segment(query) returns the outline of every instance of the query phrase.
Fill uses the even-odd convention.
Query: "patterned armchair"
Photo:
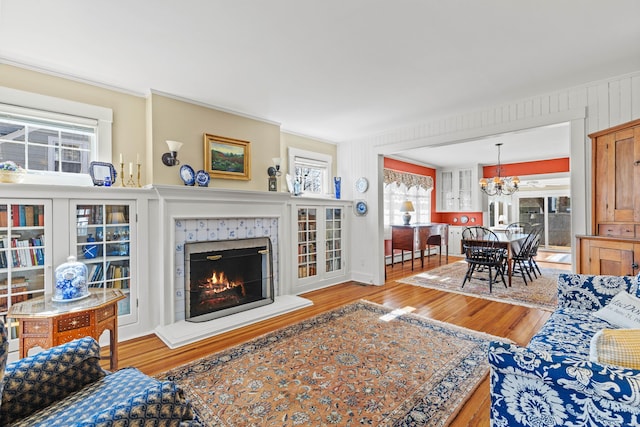
[[[5,326],[0,321],[0,376],[4,373],[0,386],[2,397],[0,409],[0,425],[5,426],[164,426],[196,426],[189,405],[185,400],[180,389],[173,382],[162,382],[147,376],[133,368],[125,368],[112,373],[103,370],[99,365],[100,351],[99,345],[93,338],[87,337],[47,350],[7,365],[5,369],[7,354],[7,339]]]
[[[637,278],[630,277],[560,274],[558,281],[558,308],[525,348],[517,345],[492,342],[489,349],[491,406],[491,426],[496,427],[529,426],[640,426],[640,370],[598,363],[589,361],[590,339],[599,329],[616,327],[591,315],[606,304],[620,291],[638,294]]]

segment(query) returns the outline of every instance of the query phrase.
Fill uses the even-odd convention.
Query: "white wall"
[[[367,176],[372,186],[365,195],[355,194],[350,184],[344,187],[352,192],[344,197],[366,200],[369,206],[369,215],[352,222],[352,278],[363,282],[379,284],[384,283],[384,254],[382,228],[382,167],[381,156],[404,150],[423,146],[475,139],[486,136],[563,122],[571,121],[571,159],[572,235],[588,233],[590,220],[590,198],[591,143],[587,134],[635,119],[640,118],[640,72],[570,88],[476,111],[431,121],[343,143],[338,146],[338,174],[355,180],[360,176]]]

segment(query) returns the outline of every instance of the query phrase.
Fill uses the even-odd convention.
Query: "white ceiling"
[[[444,145],[418,148],[397,153],[391,156],[397,159],[438,168],[450,168],[458,166],[481,165],[496,165],[498,158],[498,143],[502,144],[500,148],[500,158],[502,164],[535,160],[544,160],[567,157],[570,155],[570,128],[569,123],[555,125],[498,135],[477,140]]]
[[[357,138],[405,126],[640,70],[640,1],[634,0],[445,0],[183,0],[104,0],[0,0],[0,61],[33,67],[146,95],[151,89],[279,123],[283,130],[335,142]]]

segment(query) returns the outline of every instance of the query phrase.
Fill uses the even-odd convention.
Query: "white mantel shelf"
[[[183,320],[164,326],[160,326],[155,329],[156,334],[169,348],[174,349],[189,344],[242,327],[313,305],[312,301],[298,296],[289,295],[275,296],[274,303],[223,317],[199,323],[188,322]]]

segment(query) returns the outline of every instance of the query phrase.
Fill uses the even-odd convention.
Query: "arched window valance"
[[[404,172],[397,171],[385,168],[383,172],[385,185],[396,183],[396,185],[403,184],[409,189],[412,187],[417,186],[422,188],[427,191],[432,189],[434,185],[433,182],[433,178],[429,176],[420,175]]]

